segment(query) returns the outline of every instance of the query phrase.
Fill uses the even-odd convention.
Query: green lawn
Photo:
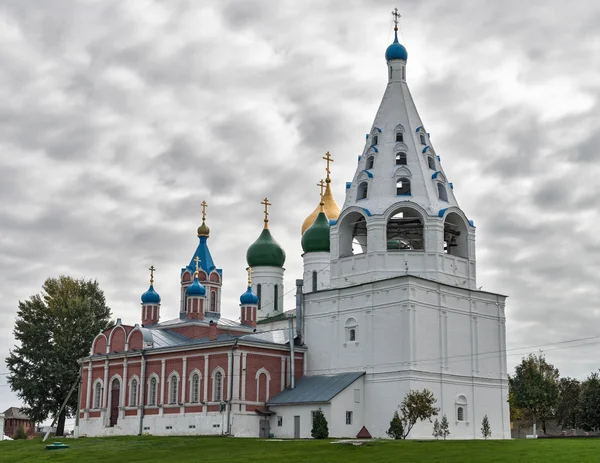
[[[67,450],[45,451],[45,444],[38,440],[0,442],[0,463],[23,462],[69,461],[76,462],[219,462],[225,463],[274,462],[280,463],[309,462],[327,463],[332,462],[365,462],[369,463],[390,462],[441,462],[445,463],[488,462],[509,463],[513,462],[542,463],[565,462],[579,463],[600,461],[600,439],[485,441],[371,441],[361,447],[342,444],[332,444],[328,441],[268,441],[253,439],[210,437],[148,437],[87,438],[60,440],[71,446]]]

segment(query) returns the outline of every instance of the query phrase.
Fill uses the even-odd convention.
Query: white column
[[[180,414],[184,415],[185,413],[185,408],[183,404],[187,403],[186,402],[186,390],[187,368],[187,357],[183,357],[183,367],[182,376],[181,393],[181,397],[182,405],[180,409]]]
[[[86,399],[84,416],[85,420],[89,420],[89,410],[91,407],[91,402],[90,404],[91,397],[92,379],[92,364],[91,359],[88,363],[87,370],[88,375],[87,380],[87,384]]]
[[[206,416],[207,411],[207,407],[206,402],[207,404],[209,400],[208,393],[208,385],[210,381],[210,373],[208,369],[209,367],[209,355],[207,354],[204,358],[205,361],[204,366],[204,374],[203,395],[205,404],[203,407],[203,414],[205,414]]]
[[[108,398],[108,392],[109,388],[108,381],[108,372],[109,368],[108,364],[108,360],[106,358],[104,368],[104,380],[103,385],[104,389],[102,395],[102,404],[101,417],[105,426],[107,425],[107,411],[106,413]]]
[[[242,377],[241,396],[241,400],[243,403],[241,407],[241,411],[244,412],[246,411],[246,406],[245,402],[246,398],[246,371],[247,353],[245,352],[243,353],[242,354]]]
[[[286,381],[285,380],[285,363],[286,359],[285,357],[281,357],[281,390],[282,392],[285,388]]]
[[[123,364],[123,377],[122,392],[120,396],[120,400],[119,419],[123,419],[125,415],[124,408],[127,402],[128,380],[127,382],[128,374],[128,366],[127,359],[124,359]]]
[[[161,360],[161,377],[160,384],[161,388],[160,393],[160,404],[161,406],[159,410],[159,416],[163,416],[164,414],[164,403],[165,385],[166,387],[165,380],[165,372],[166,362],[163,358],[163,360]]]
[[[233,353],[233,375],[232,382],[233,380],[232,398],[232,402],[239,403],[240,392],[239,394],[241,380],[240,375],[241,353],[237,351]]]

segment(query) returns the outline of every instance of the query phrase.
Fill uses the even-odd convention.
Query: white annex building
[[[160,322],[160,298],[152,286],[142,297],[142,325],[114,327],[96,338],[91,355],[82,360],[84,386],[81,391],[80,435],[144,434],[232,434],[238,436],[310,438],[313,412],[321,407],[329,425],[330,437],[385,437],[394,412],[410,390],[432,390],[442,415],[447,414],[451,439],[480,439],[483,415],[489,418],[493,438],[510,438],[505,333],[505,296],[476,289],[475,226],[459,206],[407,86],[407,50],[398,42],[397,33],[393,44],[386,49],[388,83],[351,182],[347,182],[344,205],[340,210],[332,196],[328,152],[326,183],[322,185],[321,203],[303,224],[304,274],[297,282],[297,309],[283,312],[284,251],[271,236],[266,213],[264,231],[248,249],[247,260],[253,271],[247,290],[240,299],[241,321],[226,320],[220,316],[222,271],[215,266],[207,246],[209,231],[204,222],[198,230],[200,243],[190,264],[182,269],[180,314],[173,320]],[[409,438],[432,438],[432,424],[425,421],[414,426]],[[288,329],[288,318],[294,316],[294,331]]]

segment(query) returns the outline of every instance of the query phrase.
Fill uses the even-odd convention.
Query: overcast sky
[[[300,226],[319,201],[316,183],[323,175],[322,154],[331,150],[334,194],[341,206],[345,181],[350,181],[388,79],[383,52],[393,38],[390,11],[397,6],[402,12],[402,40],[409,52],[407,79],[419,111],[462,209],[477,226],[478,286],[507,295],[507,330],[510,372],[529,347],[600,335],[599,147],[600,143],[600,4],[592,0],[557,1],[405,0],[399,4],[377,1],[131,1],[3,0],[0,6],[0,356],[3,360],[14,343],[12,333],[18,302],[38,293],[45,278],[61,274],[98,279],[115,317],[132,324],[140,320],[139,296],[148,288],[148,266],[156,265],[156,289],[162,295],[164,319],[178,316],[179,269],[189,262],[196,246],[202,199],[208,201],[209,244],[215,261],[224,270],[223,315],[238,319],[238,297],[245,289],[245,251],[262,230],[261,198],[272,201],[270,223],[273,236],[287,249],[285,291],[294,291],[294,280],[302,275]],[[549,344],[543,348],[562,374],[582,378],[599,367],[598,338],[590,347],[576,347],[582,343]],[[0,365],[0,411],[20,403],[6,385],[6,365]],[[293,293],[287,298],[287,308],[293,308]]]

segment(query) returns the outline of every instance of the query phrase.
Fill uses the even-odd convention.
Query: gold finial
[[[153,285],[154,281],[154,276],[155,268],[152,264],[150,268],[149,267],[150,273],[150,285]]]
[[[251,287],[252,283],[252,268],[250,267],[247,268],[248,276],[248,287]]]
[[[264,229],[268,229],[268,214],[269,216],[268,210],[268,206],[272,205],[269,202],[267,197],[265,197],[261,204],[264,205],[264,216],[265,214],[264,221]]]
[[[210,231],[209,227],[205,224],[206,216],[206,212],[207,204],[205,200],[203,200],[201,204],[202,208],[202,223],[197,232],[199,237],[202,236],[209,236]]]
[[[330,175],[330,163],[334,161],[329,151],[328,151],[322,159],[326,160],[326,180],[325,178],[326,183],[330,183],[331,182]]]
[[[317,185],[318,186],[320,186],[320,204],[319,202],[321,212],[324,212],[324,204],[325,206],[324,199],[324,195],[326,184],[322,178]]]
[[[198,278],[199,276],[199,267],[200,259],[197,255],[194,259],[195,263],[195,269],[194,278]]]
[[[396,7],[392,13],[391,13],[394,19],[393,18],[394,26],[394,31],[396,32],[398,31],[398,27],[399,19],[401,16]]]

